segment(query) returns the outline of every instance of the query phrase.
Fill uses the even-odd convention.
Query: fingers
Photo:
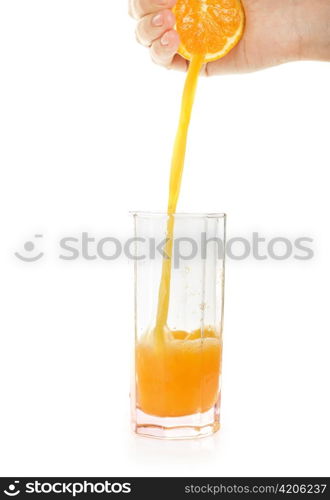
[[[179,36],[176,31],[172,29],[166,32],[158,39],[153,42],[150,49],[151,53],[152,60],[157,64],[170,68],[180,69],[185,71],[188,64],[186,60],[176,54],[179,46]]]
[[[162,11],[152,14],[147,15],[142,18],[137,25],[136,34],[138,40],[141,44],[146,46],[150,46],[153,41],[161,37],[165,32],[169,30],[174,26],[175,22],[175,17],[171,10],[166,9]]]
[[[129,0],[129,12],[134,18],[139,19],[144,16],[154,13],[162,9],[171,9],[175,4],[177,0]]]
[[[146,46],[150,47],[151,56],[154,62],[167,68],[171,68],[186,71],[189,63],[177,53],[179,46],[179,37],[177,33],[173,28],[175,24],[175,17],[171,10],[178,0],[129,0],[129,6],[130,14],[139,20],[136,31],[137,38],[140,43]]]

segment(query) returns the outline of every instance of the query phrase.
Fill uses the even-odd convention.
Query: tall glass
[[[133,430],[139,435],[160,438],[194,438],[208,435],[217,431],[220,426],[220,391],[224,295],[225,243],[226,216],[222,214],[176,214],[171,216],[161,213],[140,213],[133,213],[135,232],[131,252],[134,258],[135,274],[135,330],[134,373],[131,393]],[[165,316],[161,308],[165,305],[164,291],[167,287],[170,293]],[[156,324],[161,316],[166,317],[162,325]],[[167,280],[164,285],[164,268],[168,269]],[[171,240],[166,239],[169,234],[169,227],[173,228]]]

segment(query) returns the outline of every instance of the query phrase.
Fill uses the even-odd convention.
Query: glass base
[[[191,439],[205,437],[217,432],[220,428],[220,418],[218,405],[203,413],[198,413],[180,417],[159,417],[147,414],[136,408],[136,419],[133,423],[133,429],[135,433],[141,436],[162,439]]]

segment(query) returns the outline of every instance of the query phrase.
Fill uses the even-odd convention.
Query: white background
[[[312,261],[228,261],[227,273],[222,428],[217,436],[193,442],[161,442],[137,438],[130,433],[129,410],[130,350],[133,338],[132,270],[125,258],[115,262],[77,260],[69,263],[58,259],[58,238],[87,231],[95,238],[108,235],[127,238],[133,230],[128,210],[165,210],[169,165],[184,76],[152,65],[146,50],[135,43],[134,22],[128,18],[126,0],[0,0],[0,228],[0,318],[1,350],[0,475],[9,475],[189,475],[243,476],[256,475],[329,475],[329,364],[330,346],[329,294],[329,94],[330,64],[313,62],[295,63],[255,74],[201,79],[194,113],[180,205],[182,211],[226,211],[230,237],[258,231],[265,236],[313,237],[315,257]],[[23,263],[13,255],[38,232],[44,235],[37,245],[46,255],[36,263]]]

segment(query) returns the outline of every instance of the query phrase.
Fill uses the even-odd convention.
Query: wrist
[[[306,60],[311,60],[330,61],[330,0],[296,0],[294,10],[296,33],[296,51],[297,59]]]

